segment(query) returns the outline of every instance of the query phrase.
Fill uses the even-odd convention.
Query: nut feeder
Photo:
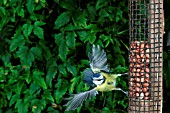
[[[131,113],[162,113],[162,100],[163,90],[162,86],[163,78],[162,74],[163,72],[163,44],[164,24],[163,1],[164,0],[129,0],[129,12],[130,22],[129,20],[130,28],[129,32],[130,36],[130,43],[129,64],[130,62],[129,71],[129,103],[128,112]]]

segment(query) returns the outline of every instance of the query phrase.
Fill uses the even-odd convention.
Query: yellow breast
[[[98,85],[95,89],[98,91],[105,92],[114,90],[116,88],[115,84],[116,86],[116,80],[117,76],[115,74],[111,74],[101,73],[106,79],[104,83],[100,85]]]

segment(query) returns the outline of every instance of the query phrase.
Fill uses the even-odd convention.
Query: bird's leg
[[[128,73],[118,74],[117,75],[117,76],[128,75],[130,73],[126,72]]]
[[[106,96],[104,96],[103,108],[104,108],[106,99]]]
[[[113,90],[118,90],[123,92],[124,93],[128,96],[128,91],[125,91],[120,88],[116,88]]]

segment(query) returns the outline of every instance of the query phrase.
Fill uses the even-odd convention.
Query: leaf
[[[41,87],[45,89],[47,89],[47,88],[44,78],[41,76],[45,74],[44,73],[37,70],[36,69],[33,73],[33,81]]]
[[[36,21],[34,24],[34,26],[38,27],[46,24],[45,22],[40,21]]]
[[[80,76],[78,76],[74,77],[71,81],[72,82],[70,90],[71,92],[69,93],[73,93],[74,89],[75,91],[75,87],[78,83],[80,78]]]
[[[127,72],[128,71],[128,67],[123,67],[125,66],[122,67],[121,65],[117,65],[117,66],[114,70],[117,72],[115,73],[120,73]]]
[[[1,57],[1,60],[4,62],[8,63],[12,62],[10,60],[12,55],[9,53],[8,52],[4,53]]]
[[[28,97],[27,95],[24,99],[24,103],[29,103],[36,98],[36,96],[30,95]],[[31,94],[32,94],[32,93],[31,92]]]
[[[67,87],[64,87],[60,88],[60,90],[56,90],[54,94],[54,96],[56,100],[56,101],[58,104],[61,100],[63,96],[66,92],[67,91]]]
[[[124,67],[125,65],[125,60],[123,56],[122,55],[118,55],[118,60]]]
[[[100,47],[104,47],[104,45],[102,41],[100,40],[102,39],[98,39],[96,43],[96,44],[102,46]]]
[[[59,46],[61,41],[64,37],[64,33],[62,32],[63,33],[59,33],[54,35],[55,39],[55,43]]]
[[[33,33],[40,39],[44,39],[44,32],[42,28],[40,27],[38,27],[34,26]]]
[[[57,73],[57,65],[55,61],[47,68],[46,82],[48,86],[49,84],[50,89],[52,86],[52,81],[56,75]]]
[[[88,33],[88,38],[91,44],[93,44],[95,42],[96,38],[97,37],[93,34],[95,33]]]
[[[23,75],[25,75],[24,78],[28,84],[32,81],[32,79],[31,74],[27,72],[27,73]]]
[[[32,47],[30,50],[34,55],[36,58],[40,60],[41,58],[42,60],[42,53],[41,55],[42,51],[40,48],[36,47]]]
[[[18,35],[18,37],[14,37],[10,43],[10,47],[9,48],[10,52],[12,52],[17,49],[17,47],[23,46],[25,43],[25,38],[24,40],[23,35]]]
[[[31,66],[32,64],[32,63],[35,59],[34,54],[29,50],[28,49],[26,46],[23,46],[18,49],[20,50],[16,52],[17,57],[19,57],[21,62],[24,64],[22,65]]]
[[[86,31],[79,31],[77,32],[79,36],[81,41],[85,42],[88,41],[88,36],[86,35],[88,35]]]
[[[33,21],[38,21],[38,18],[42,18],[43,17],[37,14],[33,14],[31,15],[30,16],[30,20]]]
[[[36,91],[40,89],[40,86],[39,85],[35,83],[31,83],[29,90],[28,90],[31,95],[33,95]]]
[[[89,64],[89,60],[81,60],[81,65],[84,65],[88,66]]]
[[[64,39],[62,39],[60,43],[59,50],[59,57],[63,60],[61,61],[66,62],[67,48],[66,44]]]
[[[105,9],[101,9],[99,12],[99,16],[103,18],[106,17],[110,16],[109,15],[109,14]]]
[[[108,47],[110,43],[110,40],[106,40],[105,48],[106,47]]]
[[[111,111],[108,107],[104,107],[102,113],[113,113],[113,112],[113,111]],[[115,113],[119,113],[118,112],[114,112]]]
[[[66,42],[67,46],[72,48],[73,47],[75,46],[75,40],[76,34],[73,32],[69,32],[66,37]]]
[[[48,107],[47,112],[50,113],[60,113],[59,110],[55,110],[55,108],[51,106],[52,107]],[[56,105],[58,106],[57,103]],[[55,104],[54,103],[54,105],[55,105]]]
[[[76,7],[76,3],[75,5],[74,2],[70,0],[66,0],[68,1],[60,1],[59,5],[63,8],[68,10],[72,10],[76,8],[73,7]]]
[[[9,101],[11,98],[12,94],[12,90],[10,90],[6,92],[7,98]]]
[[[120,16],[118,17],[122,18],[123,11],[122,13],[121,9],[118,9],[116,13],[116,16]]]
[[[95,7],[93,6],[87,5],[88,12],[90,17],[90,20],[95,20],[96,12]]]
[[[98,0],[96,4],[96,10],[97,10],[108,5],[108,2],[105,0]]]
[[[45,98],[44,98],[40,100],[36,99],[32,100],[31,103],[32,108],[32,112],[37,113],[41,113],[44,108],[45,108],[46,104]]]
[[[21,9],[17,11],[17,14],[23,18],[25,16],[24,13],[24,9],[22,7]]]
[[[42,96],[51,101],[54,102],[54,98],[52,96],[50,91],[49,90],[45,90]]]
[[[71,65],[67,64],[67,70],[74,76],[78,75],[77,74],[77,71],[75,66],[73,65]]]
[[[116,23],[120,20],[119,16],[116,16]]]
[[[28,38],[31,33],[33,29],[33,25],[29,24],[31,23],[27,23],[23,25],[22,28],[22,29],[24,36]]]
[[[59,65],[57,66],[59,71],[59,72],[65,76],[67,75],[66,69],[63,65]]]
[[[67,91],[68,83],[67,81],[64,81],[64,79],[58,79],[57,84],[55,84],[55,88],[56,88],[58,89],[54,92],[54,96],[57,103],[59,103],[61,100],[63,96],[66,92]]]
[[[25,102],[24,104],[22,99],[20,99],[18,100],[17,101],[15,105],[15,109],[16,107],[18,111],[18,113],[27,113],[28,111],[28,105],[29,105],[28,103],[26,107]]]
[[[35,3],[35,0],[28,0],[26,4],[27,10],[30,11],[28,12],[32,14],[34,12],[35,6],[34,7]]]
[[[64,31],[70,31],[68,32],[73,31],[73,32],[76,31],[80,31],[78,30],[82,31],[80,30],[85,30],[83,26],[73,26],[72,23],[70,23],[64,27]]]
[[[46,45],[45,47],[46,44],[44,40],[40,40],[39,42],[40,46],[40,48],[42,48],[44,55],[47,61],[52,57],[52,55],[50,50]]]
[[[88,18],[84,17],[84,15],[76,15],[73,19],[74,24],[77,25],[84,27],[88,26],[87,25],[87,19]]]
[[[56,85],[55,83],[55,88],[59,89],[61,87],[63,80],[64,79],[59,78],[57,81]]]
[[[18,94],[14,94],[11,99],[9,104],[10,108],[20,97],[20,95]]]
[[[71,17],[70,16],[70,12],[66,11],[68,12],[62,12],[64,13],[60,14],[60,17],[59,15],[55,22],[55,29],[58,29],[63,26],[69,22]]]
[[[90,34],[94,33],[102,31],[101,30],[98,26],[97,24],[88,24],[90,25],[86,26],[86,29],[90,29],[91,31],[87,33],[92,33]]]
[[[113,38],[113,39],[116,44],[116,46],[118,46],[119,48],[120,44],[120,43],[118,39],[117,38]]]
[[[16,89],[16,93],[21,94],[21,91],[24,85],[24,83],[22,82],[18,82],[17,85]]]
[[[5,8],[1,6],[0,7],[0,13],[1,15],[5,15],[6,13]]]

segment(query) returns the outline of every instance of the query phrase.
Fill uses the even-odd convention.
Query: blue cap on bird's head
[[[94,76],[93,77],[97,78],[101,76],[101,74],[100,73],[96,73],[92,75]]]

